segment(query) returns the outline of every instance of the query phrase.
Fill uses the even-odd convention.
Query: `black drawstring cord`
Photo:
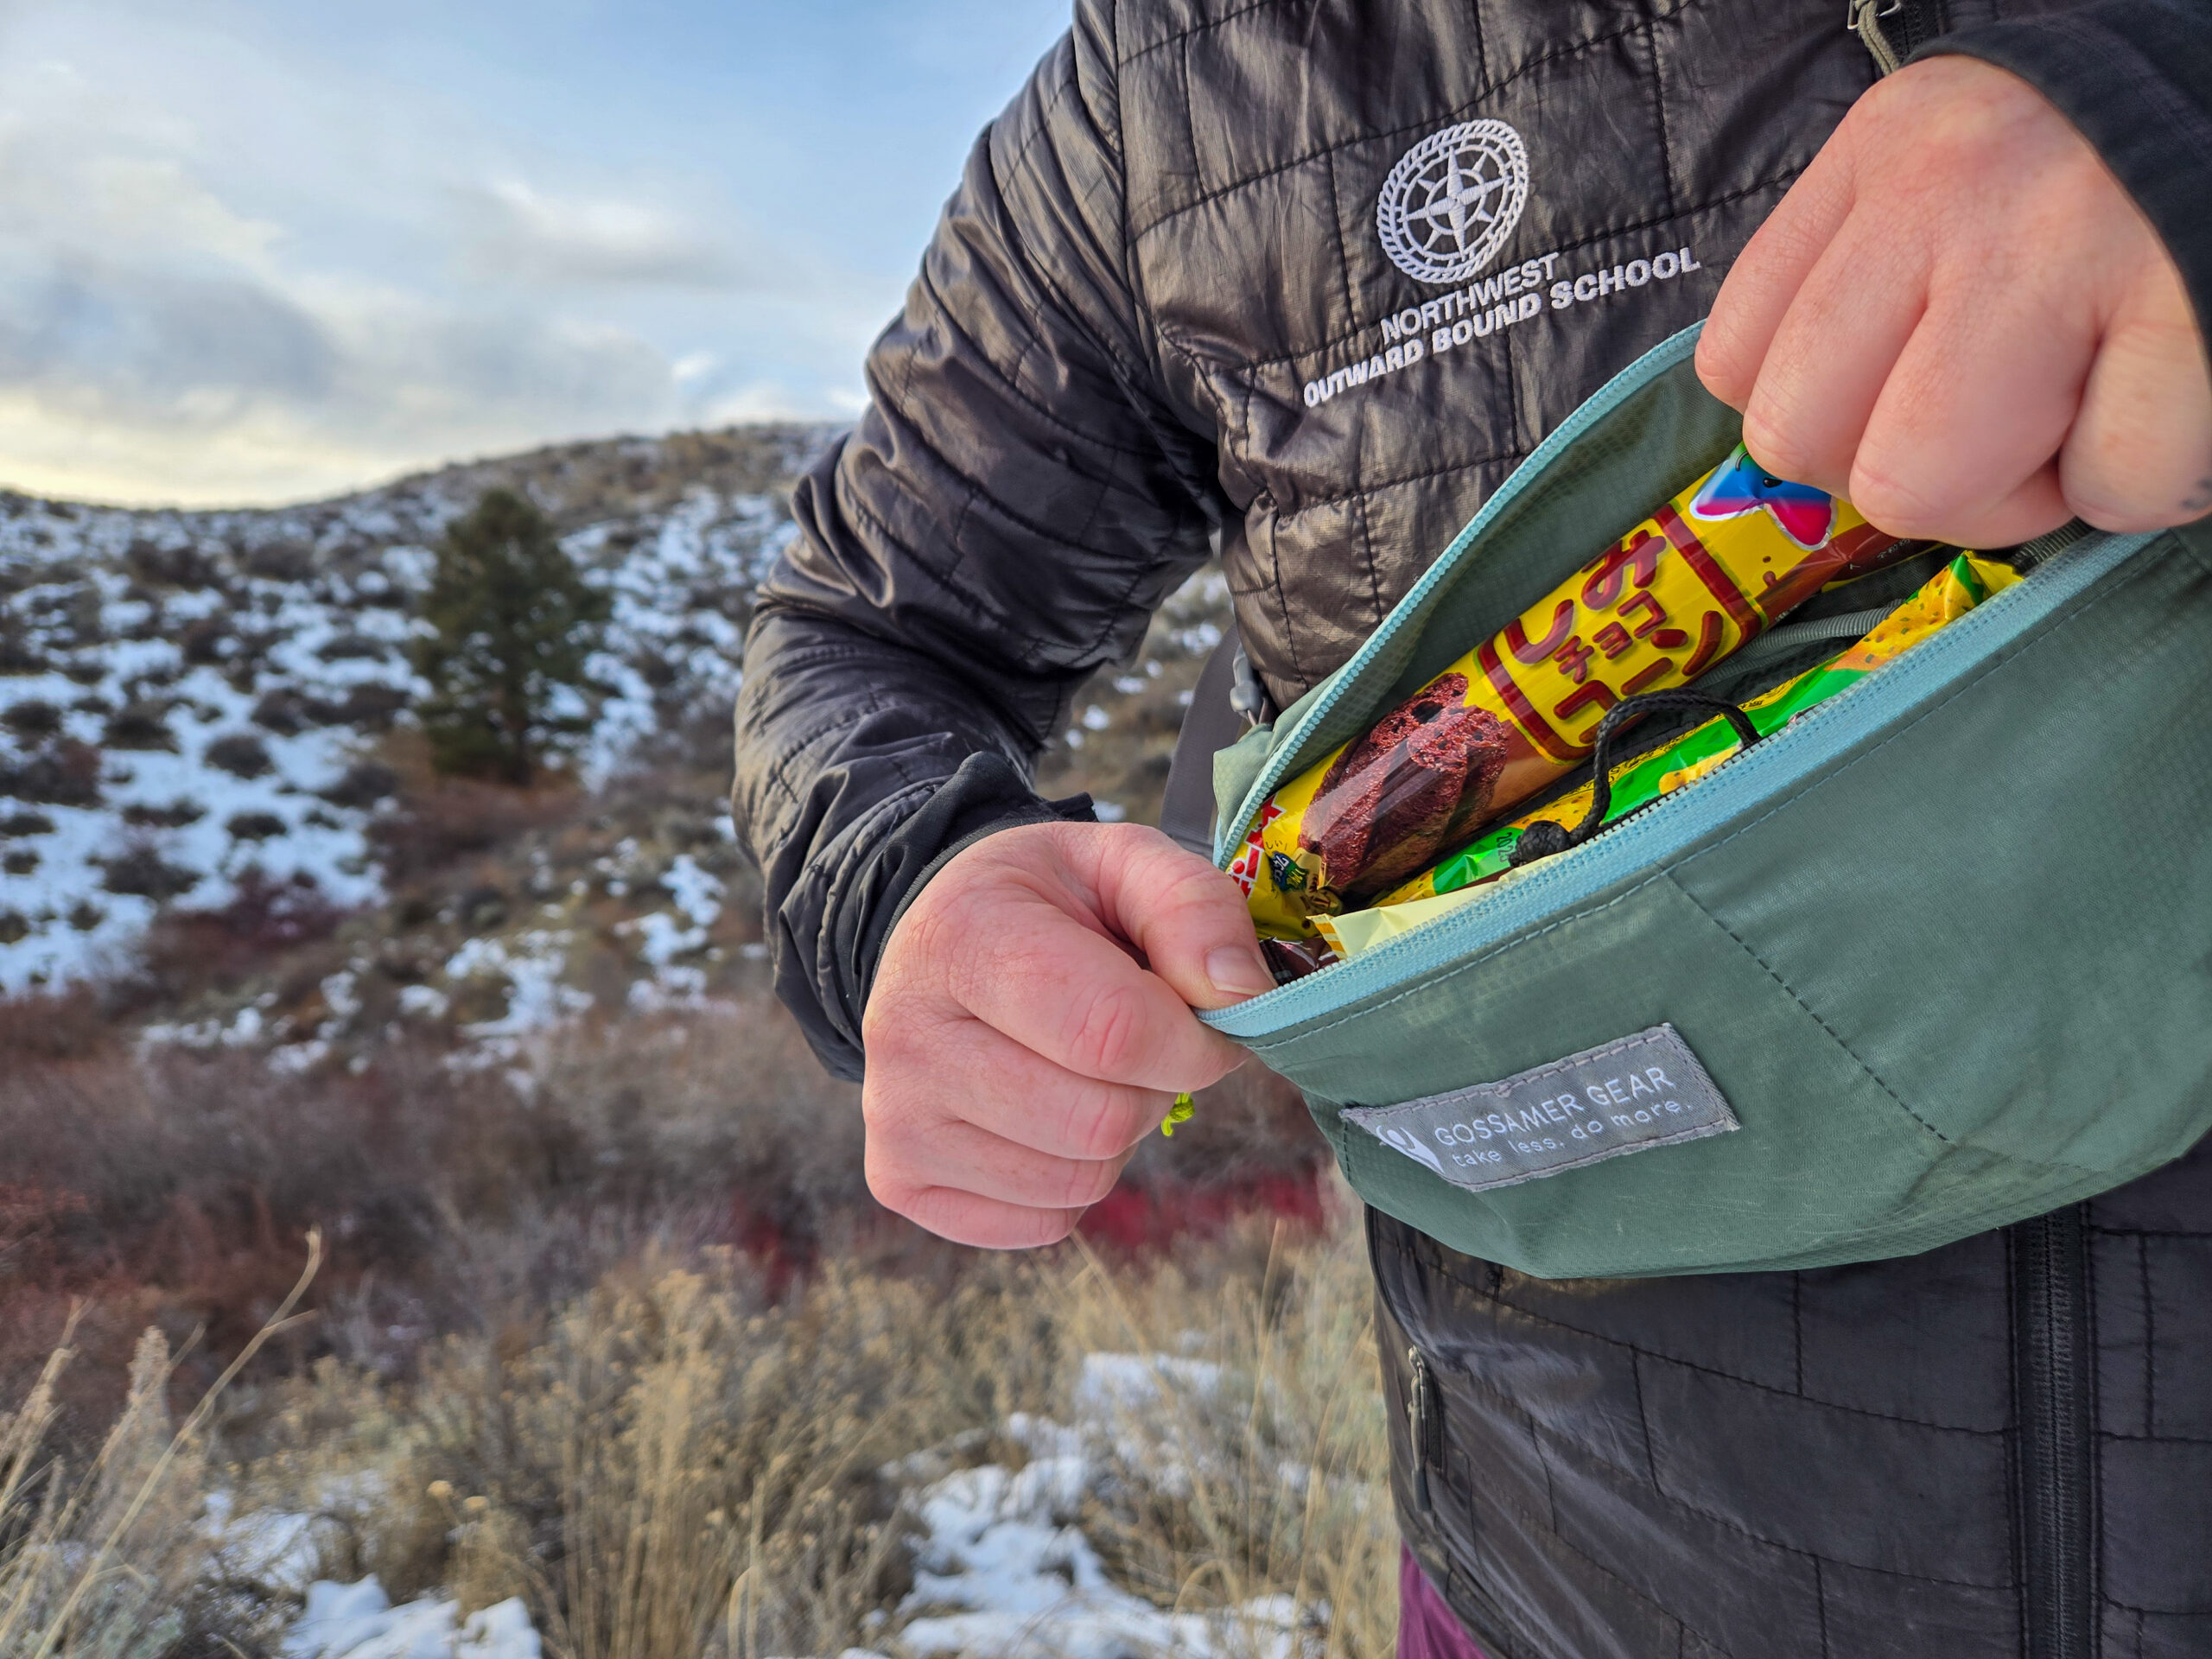
[[[1738,736],[1740,752],[1759,741],[1761,735],[1743,708],[1718,696],[1684,687],[1625,697],[1605,713],[1594,736],[1592,795],[1589,810],[1573,831],[1550,820],[1539,820],[1523,829],[1508,860],[1516,868],[1583,844],[1603,827],[1611,802],[1611,742],[1627,724],[1649,714],[1684,710],[1725,715]]]

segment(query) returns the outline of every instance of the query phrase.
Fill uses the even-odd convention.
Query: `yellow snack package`
[[[1765,474],[1739,445],[1726,461],[1673,498],[1515,621],[1453,662],[1359,738],[1339,747],[1276,791],[1252,821],[1229,873],[1241,883],[1262,937],[1311,937],[1313,918],[1365,903],[1434,861],[1443,850],[1587,758],[1596,722],[1623,697],[1688,683],[1827,584],[1875,569],[1908,547],[1869,524],[1842,499]]]
[[[1961,553],[1847,650],[1741,705],[1757,734],[1764,738],[1954,621],[2018,579],[2012,567]],[[1513,854],[1523,832],[1540,819],[1570,828],[1585,819],[1595,797],[1588,784],[1491,830],[1362,910],[1314,918],[1316,929],[1335,958],[1351,959],[1465,903],[1511,872]],[[1705,721],[1654,751],[1610,768],[1606,826],[1709,773],[1738,753],[1741,746],[1732,723],[1725,717]]]

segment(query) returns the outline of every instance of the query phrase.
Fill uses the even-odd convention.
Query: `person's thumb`
[[[1151,969],[1194,1007],[1224,1007],[1275,988],[1264,961],[1242,890],[1230,878],[1156,831],[1101,838],[1096,879],[1102,920],[1142,952]]]

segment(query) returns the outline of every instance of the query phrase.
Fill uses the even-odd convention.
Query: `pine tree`
[[[518,785],[531,783],[542,753],[588,727],[588,721],[554,711],[563,689],[589,690],[587,661],[598,646],[610,607],[606,594],[586,583],[537,507],[514,492],[495,487],[449,528],[439,548],[435,574],[420,613],[436,632],[418,642],[414,660],[432,690],[421,712],[435,764],[442,771],[497,777]]]

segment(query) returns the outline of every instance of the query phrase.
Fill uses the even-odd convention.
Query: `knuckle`
[[[1073,1233],[1078,1217],[1074,1213],[1042,1211],[1034,1213],[1030,1236],[1023,1242],[1027,1248],[1042,1248],[1064,1242]]]
[[[862,1023],[862,1045],[871,1071],[880,1075],[895,1074],[911,1068],[920,1058],[920,1037],[917,1021],[903,1016],[896,1005],[897,998],[872,997]]]
[[[895,1147],[910,1117],[910,1109],[899,1092],[870,1086],[863,1090],[861,1110],[863,1122],[869,1141],[872,1157],[887,1156]]]
[[[1069,1046],[1072,1068],[1098,1078],[1122,1075],[1141,1058],[1145,1023],[1141,993],[1133,986],[1111,986],[1090,997],[1081,1007]]]
[[[1064,1166],[1055,1184],[1058,1191],[1047,1200],[1054,1209],[1081,1209],[1100,1201],[1110,1192],[1120,1176],[1118,1165],[1111,1162],[1071,1162]]]
[[[1242,895],[1230,878],[1211,865],[1171,843],[1174,859],[1171,872],[1157,891],[1155,901],[1163,910],[1192,910],[1220,909],[1243,915],[1244,909]]]
[[[1082,1159],[1102,1160],[1117,1156],[1135,1141],[1135,1115],[1128,1098],[1118,1091],[1103,1086],[1080,1090],[1070,1103],[1064,1135],[1071,1154]]]
[[[918,1221],[917,1200],[923,1190],[912,1180],[871,1155],[864,1160],[864,1173],[868,1190],[880,1204],[894,1213]]]

